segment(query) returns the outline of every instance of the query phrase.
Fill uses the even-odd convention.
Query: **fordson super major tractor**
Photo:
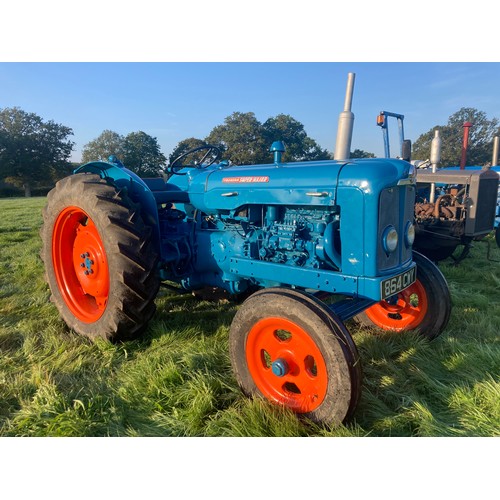
[[[67,325],[80,335],[117,340],[127,339],[143,333],[155,310],[155,297],[162,281],[186,292],[214,286],[235,295],[247,293],[247,299],[240,305],[230,327],[230,357],[236,379],[246,395],[264,397],[320,424],[338,424],[353,415],[360,395],[362,372],[357,348],[344,323],[352,317],[393,330],[416,329],[423,335],[434,339],[447,325],[451,308],[448,285],[437,267],[423,256],[412,251],[414,228],[415,174],[411,163],[395,159],[349,160],[350,99],[352,95],[353,73],[348,88],[349,109],[340,114],[335,160],[283,163],[283,143],[273,143],[274,161],[268,164],[237,166],[218,159],[220,151],[215,145],[203,146],[203,158],[195,165],[187,160],[192,150],[171,163],[168,183],[163,178],[141,179],[114,159],[87,163],[59,182],[49,194],[44,213],[42,256],[53,301]],[[333,295],[339,298],[328,305],[325,297]]]

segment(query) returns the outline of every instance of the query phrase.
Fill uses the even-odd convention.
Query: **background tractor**
[[[495,239],[498,246],[500,247],[500,183],[499,183],[496,206],[494,223],[495,233]],[[491,166],[487,168],[499,174],[500,174],[500,167],[498,164],[500,137],[496,136],[495,135],[493,143],[493,150]],[[450,170],[450,171],[463,170],[470,171],[485,170],[479,166],[465,166],[459,165],[461,166],[449,167],[444,167],[443,172]],[[466,140],[464,136],[464,142]],[[462,163],[465,165],[465,161]],[[465,130],[464,133],[465,136]]]
[[[235,376],[246,396],[260,395],[314,421],[327,424],[338,424],[353,415],[360,395],[362,374],[359,353],[344,322],[353,317],[372,322],[365,310],[384,304],[375,317],[376,324],[395,330],[416,329],[429,339],[438,336],[447,325],[451,309],[449,290],[440,270],[424,256],[413,251],[415,186],[414,167],[408,162],[396,159],[348,160],[353,117],[350,110],[355,75],[349,74],[345,107],[340,117],[335,160],[282,163],[283,143],[272,144],[273,161],[268,164],[237,166],[221,160],[219,147],[209,145],[187,152],[169,165],[170,178],[141,179],[116,160],[88,162],[62,181],[50,192],[44,214],[42,256],[53,301],[65,322],[73,331],[93,339],[100,337],[116,341],[135,337],[144,331],[155,310],[155,297],[161,283],[182,293],[213,286],[235,296],[247,294],[230,327],[230,357]],[[333,296],[337,299],[330,304],[321,299]],[[202,154],[195,162],[189,158]]]
[[[441,141],[438,129],[432,142],[430,158],[426,160],[415,160],[411,162],[417,167],[417,190],[415,208],[415,237],[414,248],[432,260],[437,262],[451,256],[458,247],[462,245],[462,251],[456,262],[460,262],[469,252],[472,242],[483,239],[498,225],[499,205],[498,167],[465,167],[469,128],[473,125],[467,121],[464,125],[464,135],[460,167],[438,168],[440,161]],[[388,118],[392,117],[396,119],[398,124],[401,157],[409,161],[411,144],[404,139],[404,115],[383,111],[377,116],[377,124],[381,127],[383,134],[385,157],[391,157],[389,139]],[[497,242],[500,237],[497,231]],[[495,159],[492,164],[496,165]]]

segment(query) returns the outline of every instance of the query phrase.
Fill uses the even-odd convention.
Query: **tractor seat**
[[[175,203],[191,203],[187,192],[181,190],[176,186],[165,182],[163,178],[158,177],[156,178],[144,178],[142,179],[151,191],[158,204]]]

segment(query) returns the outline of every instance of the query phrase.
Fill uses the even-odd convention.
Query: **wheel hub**
[[[428,305],[426,291],[418,279],[417,281],[394,297],[392,297],[386,301],[382,301],[374,305],[366,310],[367,317],[376,325],[386,330],[399,331],[403,331],[413,329],[418,327],[424,319],[428,309]]]
[[[93,322],[101,317],[106,307],[109,293],[109,275],[105,249],[97,228],[91,218],[81,209],[77,207],[67,207],[59,215],[54,225],[52,245],[52,258],[59,290],[64,300],[71,311],[79,320],[86,322]]]
[[[286,360],[282,358],[279,358],[273,362],[271,366],[273,374],[277,376],[278,377],[283,377],[289,372],[289,368],[288,364]]]
[[[247,336],[246,353],[247,365],[252,377],[260,391],[269,399],[286,405],[299,413],[303,413],[311,411],[318,407],[324,399],[327,391],[328,378],[326,364],[319,348],[309,334],[296,323],[284,318],[268,317],[257,322]]]
[[[108,280],[107,268],[105,265],[105,258],[101,241],[94,224],[89,221],[86,226],[79,226],[76,231],[77,232],[73,248],[73,261],[76,274],[84,292],[89,295],[95,297],[97,304],[99,305],[103,296],[107,294]]]

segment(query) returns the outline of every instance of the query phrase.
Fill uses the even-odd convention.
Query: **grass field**
[[[44,198],[0,200],[0,436],[392,436],[500,436],[500,251],[491,237],[488,260],[486,242],[476,242],[469,258],[456,267],[450,259],[439,264],[451,288],[453,310],[447,330],[436,341],[428,342],[412,334],[376,334],[353,323],[348,325],[360,352],[364,373],[364,389],[354,420],[344,427],[326,429],[300,421],[290,412],[258,400],[249,400],[242,395],[232,375],[228,353],[228,329],[237,306],[227,302],[212,303],[161,291],[157,301],[157,312],[144,337],[139,340],[116,345],[101,341],[93,343],[69,331],[50,302],[39,252],[40,248],[39,231]]]

